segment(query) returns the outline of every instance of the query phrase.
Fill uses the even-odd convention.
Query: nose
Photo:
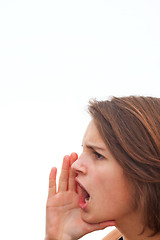
[[[85,165],[84,164],[83,160],[84,160],[82,155],[72,164],[71,168],[74,169],[72,170],[78,174],[86,174],[87,173],[87,169]]]

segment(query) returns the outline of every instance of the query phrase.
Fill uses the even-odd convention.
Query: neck
[[[153,231],[148,228],[145,229],[143,233],[143,226],[140,220],[140,216],[139,218],[137,213],[137,215],[129,216],[129,218],[125,218],[124,220],[117,221],[116,228],[122,233],[124,240],[160,240],[160,232],[157,234],[151,237],[151,236],[153,233]]]

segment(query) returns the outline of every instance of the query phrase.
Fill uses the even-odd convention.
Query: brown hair
[[[109,100],[102,101],[92,100],[89,103],[88,109],[104,141],[109,148],[111,152],[123,169],[125,174],[132,181],[135,191],[135,202],[137,206],[141,203],[143,211],[143,232],[146,227],[148,227],[152,230],[154,235],[160,232],[160,98],[148,97],[141,97],[132,96],[128,97],[122,97],[120,98],[114,97]]]

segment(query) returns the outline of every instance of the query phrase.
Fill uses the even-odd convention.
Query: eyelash
[[[104,157],[104,156],[95,151],[93,153],[96,157],[98,159],[103,159]]]

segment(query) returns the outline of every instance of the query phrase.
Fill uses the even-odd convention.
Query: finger
[[[60,176],[59,181],[59,183],[58,192],[67,191],[68,187],[69,170],[69,164],[70,166],[69,159],[70,157],[69,156],[65,156],[63,159],[62,167]]]
[[[49,176],[49,185],[48,198],[49,198],[55,195],[56,193],[56,180],[57,168],[53,167],[55,168],[52,168]]]
[[[69,184],[68,189],[71,191],[76,191],[76,184],[75,180],[76,174],[74,170],[71,168],[73,167],[71,167],[74,162],[78,159],[78,155],[76,153],[72,153],[70,156],[70,165],[69,180]]]

